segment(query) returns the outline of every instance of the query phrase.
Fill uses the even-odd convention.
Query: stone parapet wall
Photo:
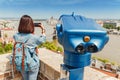
[[[38,55],[40,58],[40,70],[38,76],[38,80],[58,80],[60,77],[59,65],[60,63],[55,62],[56,60],[53,60],[53,59],[55,59],[51,57],[53,56],[52,54],[51,56],[51,51],[47,50],[45,50],[45,54],[43,53],[41,53],[42,49],[40,50],[40,54]],[[13,80],[12,72],[11,68],[12,70],[11,66],[12,67],[9,62],[9,58],[11,54],[10,53],[6,54],[0,55],[0,80]],[[15,77],[14,80],[22,80],[22,78],[21,74],[17,71],[14,72],[15,76],[14,74]],[[52,52],[57,59],[59,59],[59,61],[57,62],[61,62],[62,60],[63,59],[60,60],[59,58],[62,58],[58,56],[62,56],[57,54],[53,52]],[[47,57],[46,54],[46,53],[48,53]],[[49,60],[51,59],[52,58],[52,59],[53,61]]]
[[[63,56],[60,54],[56,54],[56,53],[49,50],[42,48],[44,49],[39,49],[39,53],[41,54],[38,55],[40,59],[40,76],[39,77],[43,80],[59,80],[60,78],[60,64],[64,63],[63,62]]]
[[[55,69],[50,66],[46,64],[43,64],[45,63],[41,61],[40,72],[39,73],[38,80],[59,80],[60,76],[60,72],[56,71]]]
[[[42,49],[39,49],[39,53],[41,54],[38,55],[40,59],[40,70],[38,76],[38,80],[59,80],[60,78],[60,64],[64,63],[63,62],[63,56],[59,54],[55,54],[57,53],[51,51],[44,48],[40,48]],[[10,67],[8,56],[9,58],[10,54],[2,54],[4,55],[0,55],[0,80],[13,80],[12,78],[11,65]],[[117,79],[112,77],[112,79],[104,79],[107,78],[111,78],[111,77],[98,71],[93,69],[89,67],[86,67],[85,69],[84,80],[117,80]],[[22,80],[21,74],[19,72],[15,71],[14,74],[15,72],[15,76],[14,80]]]
[[[12,71],[11,64],[10,66],[9,59],[8,59],[10,55],[9,53],[7,54],[0,55],[0,80],[13,80]],[[21,80],[22,79],[21,75],[18,71],[14,71],[14,77],[15,75],[14,80]]]

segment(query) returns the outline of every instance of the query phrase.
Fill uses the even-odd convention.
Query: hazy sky
[[[72,14],[72,12],[75,12],[75,14],[85,16],[92,18],[112,18],[116,19],[114,18],[120,19],[120,0],[0,0],[0,17],[15,17],[19,18],[20,17],[24,14],[28,14],[29,15],[33,18],[39,18],[37,19],[44,18],[50,18],[52,16],[58,18],[59,18],[60,15],[65,14]]]

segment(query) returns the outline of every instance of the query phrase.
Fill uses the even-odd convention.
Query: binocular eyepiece
[[[86,46],[81,43],[81,44],[78,45],[75,50],[76,52],[81,54],[87,52],[85,51],[92,53],[99,51],[98,50],[96,45],[95,44],[91,44],[87,46]]]
[[[89,52],[93,53],[98,51],[97,46],[94,44],[92,44],[87,47],[88,52]]]
[[[83,44],[79,44],[76,48],[76,51],[79,53],[84,53],[85,49],[84,45]]]

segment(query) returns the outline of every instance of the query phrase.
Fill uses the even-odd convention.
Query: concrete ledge
[[[6,54],[0,55],[0,80],[12,80],[12,73],[11,70],[12,72],[11,67],[9,61],[9,59],[8,59],[10,55],[10,53]],[[14,80],[22,80],[21,74],[17,71],[14,72],[15,77]]]
[[[63,56],[60,54],[56,54],[56,53],[51,51],[44,48],[40,48],[42,49],[39,49],[39,53],[41,54],[38,55],[40,59],[41,63],[40,62],[41,66],[40,69],[40,73],[45,75],[45,79],[46,78],[48,78],[50,80],[59,80],[60,76],[60,64],[64,63],[63,62]],[[41,79],[45,80],[43,79],[44,77]]]
[[[56,53],[44,48],[40,48],[39,51],[39,55],[38,55],[40,59],[40,61],[41,61],[55,69],[55,70],[60,72],[60,64],[64,63],[63,62],[63,56],[60,54],[56,54]]]
[[[51,51],[44,48],[39,49],[40,53],[39,51],[40,54],[39,55],[41,63],[41,72],[46,72],[44,74],[48,76],[49,76],[49,80],[58,80],[60,77],[60,64],[64,63],[63,62],[63,56],[59,54],[57,54]],[[114,78],[100,72],[89,67],[85,67],[84,78],[84,80],[119,80],[115,78]]]
[[[39,55],[38,55],[40,59],[40,70],[38,76],[38,80],[59,80],[60,78],[60,64],[64,63],[63,62],[63,56],[59,54],[55,54],[57,53],[51,51],[44,48],[40,48],[39,51]],[[9,64],[9,60],[8,58],[10,54],[2,54],[4,55],[0,55],[0,80],[12,80],[11,66]],[[86,67],[85,69],[84,76],[84,80],[119,80],[117,79],[104,74],[89,67]],[[15,79],[13,80],[21,80],[21,76],[19,72],[15,71]]]

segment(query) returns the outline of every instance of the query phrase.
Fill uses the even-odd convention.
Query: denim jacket
[[[30,48],[34,48],[38,46],[40,44],[45,42],[46,38],[46,36],[42,35],[38,36],[30,33],[29,34],[21,33],[16,33],[13,37],[16,42],[25,42],[23,41],[27,40],[26,45],[27,46]]]
[[[20,33],[16,33],[13,37],[16,43],[17,42],[25,42],[26,40],[25,46],[30,48],[31,53],[34,53],[36,47],[42,43],[44,43],[46,40],[46,36],[45,35],[41,35],[39,36],[34,34],[28,33],[30,34]]]
[[[32,71],[34,69],[36,65],[39,65],[39,59],[36,55],[35,57],[36,53],[36,49],[35,48],[40,44],[44,42],[45,42],[46,38],[44,35],[39,36],[32,34],[17,33],[13,36],[13,37],[15,41],[15,42],[19,42],[24,43],[25,51],[26,51],[25,55],[27,56],[25,60],[25,63],[30,65],[30,68],[27,67],[29,66],[25,66],[25,70],[28,71],[31,69]],[[17,65],[19,66],[15,67],[20,71],[21,71],[21,66],[18,65],[21,65],[21,58],[19,57],[20,58],[16,58],[16,60],[15,60]],[[18,56],[22,55],[23,54],[19,54],[19,53],[20,51],[16,51],[18,54],[15,55]],[[17,48],[21,45],[19,43],[18,45],[17,43],[16,48],[18,50]],[[33,59],[31,58],[30,57],[31,54],[33,57]],[[11,61],[12,63],[12,59],[11,57]],[[30,52],[27,52],[28,51]]]

